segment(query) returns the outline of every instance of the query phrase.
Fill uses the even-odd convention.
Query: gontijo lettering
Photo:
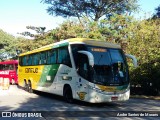
[[[38,73],[38,68],[25,68],[25,73]]]

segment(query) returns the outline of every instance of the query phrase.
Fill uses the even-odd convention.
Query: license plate
[[[111,100],[115,101],[118,100],[118,97],[114,96],[115,97],[111,97]]]

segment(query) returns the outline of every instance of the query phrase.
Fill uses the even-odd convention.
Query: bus
[[[19,55],[19,67],[18,65],[19,86],[24,87],[27,91],[31,92],[34,90],[45,92],[58,95],[63,96],[67,102],[73,102],[74,99],[92,103],[97,103],[117,101],[124,101],[129,99],[130,93],[130,86],[128,66],[126,60],[126,56],[119,45],[111,43],[99,41],[91,39],[83,38],[71,38],[73,39],[68,39],[39,48]],[[135,57],[131,55],[127,55],[127,57],[132,58],[136,66],[136,61]]]
[[[17,73],[18,69],[18,60],[6,60],[8,61],[4,61],[0,62],[0,76],[1,80],[3,80],[7,78],[8,79],[9,79],[10,84],[18,84],[18,77]]]

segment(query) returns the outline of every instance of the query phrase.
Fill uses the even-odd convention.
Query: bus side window
[[[16,74],[18,74],[18,65],[16,63],[15,66]]]
[[[54,50],[49,51],[51,52],[51,57],[50,55],[51,59],[51,64],[55,64],[56,63],[56,59],[57,55],[56,49]]]
[[[38,65],[38,59],[37,54],[33,54],[32,57],[32,65]]]
[[[38,64],[41,65],[42,63],[41,57],[41,53],[39,53],[37,54],[38,58]]]
[[[71,67],[71,62],[68,49],[68,45],[67,47],[63,47],[58,49],[58,61],[56,61],[60,64],[64,64]]]
[[[46,51],[44,52],[42,52],[41,55],[41,64],[46,64]]]
[[[27,58],[28,58],[27,61],[27,65],[32,65],[32,55],[28,55]]]
[[[26,56],[23,56],[22,59],[22,66],[28,65],[27,64]]]
[[[9,70],[14,70],[14,65],[13,64],[9,64],[9,66],[8,64]]]
[[[0,66],[0,70],[3,70],[3,68],[1,64]]]
[[[19,57],[19,65],[22,66],[23,66],[22,61],[22,57]]]
[[[47,64],[51,64],[51,51],[47,51]]]
[[[84,78],[88,80],[89,76],[89,65],[87,56],[82,54],[78,54],[78,60],[81,62],[78,62],[77,70],[79,75]]]
[[[9,66],[8,65],[4,65],[4,70],[8,70],[9,68]]]

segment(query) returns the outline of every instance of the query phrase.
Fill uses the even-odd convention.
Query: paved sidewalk
[[[10,95],[8,96],[15,95],[19,95],[17,96],[22,95],[26,95],[27,96],[32,94],[30,93],[29,93],[24,90],[17,87],[17,85],[10,85],[9,89],[6,90],[0,89],[0,96],[6,96]]]

